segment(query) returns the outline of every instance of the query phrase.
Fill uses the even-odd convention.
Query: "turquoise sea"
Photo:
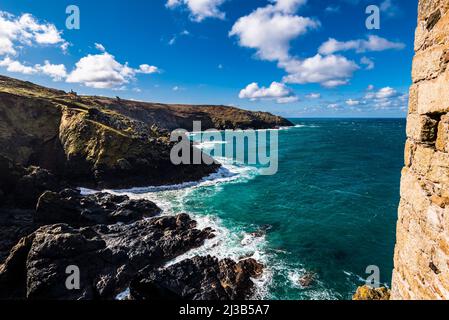
[[[140,188],[121,192],[136,198],[147,198],[156,202],[169,214],[184,212],[192,214],[199,222],[199,227],[212,226],[217,230],[217,237],[203,246],[170,263],[198,254],[209,254],[237,259],[244,257],[253,257],[263,262],[267,268],[263,278],[258,280],[255,298],[274,299],[350,299],[358,285],[363,285],[367,265],[377,265],[380,269],[381,282],[389,285],[391,280],[399,190],[400,174],[403,163],[403,153],[405,137],[405,119],[291,119],[297,127],[279,130],[279,172],[272,176],[261,175],[258,167],[244,164],[226,164],[220,172],[199,183],[161,188]],[[316,280],[310,287],[302,287],[299,282],[300,277],[313,272]],[[209,146],[203,146],[206,152]]]

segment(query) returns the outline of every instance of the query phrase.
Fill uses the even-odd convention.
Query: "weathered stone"
[[[412,164],[411,166],[412,170],[420,175],[425,175],[429,171],[434,153],[435,152],[433,148],[425,145],[417,145],[415,151],[414,149]]]
[[[412,114],[417,112],[418,106],[418,84],[415,84],[411,86],[409,92],[409,99],[408,110],[409,114]]]
[[[441,12],[439,8],[431,14],[430,15],[427,19],[427,22],[426,27],[428,31],[431,31],[433,28],[437,23],[440,20],[441,16]]]
[[[431,143],[435,141],[437,132],[438,121],[435,120],[427,116],[413,114],[409,114],[407,121],[407,136],[412,139],[419,142],[426,142]]]
[[[448,88],[449,78],[449,70],[447,70],[436,78],[436,79],[424,81],[419,84],[418,99],[418,113],[424,115],[422,114],[437,113],[447,113],[449,110],[449,92]]]
[[[252,259],[243,260],[237,263],[229,259],[219,260],[209,256],[207,257],[196,257],[192,259],[188,259],[164,269],[159,269],[149,268],[141,272],[132,282],[130,287],[131,299],[138,300],[240,300],[248,298],[254,290],[254,282],[250,279],[260,277],[263,271],[263,266]]]
[[[413,66],[412,77],[414,82],[422,81],[423,80],[436,78],[444,69],[444,58],[449,46],[439,45],[441,46],[434,46],[422,51],[417,52],[414,58],[413,62]]]
[[[396,300],[412,300],[449,299],[449,136],[449,72],[448,68],[449,32],[449,0],[420,0],[418,22],[415,39],[416,54],[413,65],[413,84],[410,91],[410,101],[407,134],[409,138],[405,150],[405,168],[402,172],[401,189],[401,200],[399,205],[391,299]]]
[[[443,115],[445,116],[442,116],[438,126],[438,132],[437,136],[436,145],[437,150],[444,152],[449,152],[449,116],[447,115]]]
[[[197,230],[195,221],[183,214],[175,217],[163,217],[144,220],[130,225],[96,226],[77,229],[64,224],[60,224],[42,227],[19,243],[12,251],[5,263],[0,269],[0,299],[11,298],[72,300],[87,299],[113,299],[117,294],[125,289],[136,274],[145,267],[157,268],[173,258],[203,244],[206,239],[213,237],[212,229]],[[81,278],[81,290],[67,290],[65,285],[67,276],[66,268],[73,265],[79,267]]]
[[[65,223],[74,226],[84,226],[100,224],[130,223],[141,219],[156,216],[162,212],[155,204],[150,201],[142,200],[132,200],[125,196],[119,196],[106,193],[99,193],[90,195],[82,196],[79,190],[67,189],[58,193],[52,192],[45,192],[39,199],[34,217],[35,222],[42,225],[47,224]]]
[[[389,300],[390,298],[390,290],[384,287],[378,288],[374,288],[364,285],[366,286],[358,287],[357,291],[353,297],[353,300]]]

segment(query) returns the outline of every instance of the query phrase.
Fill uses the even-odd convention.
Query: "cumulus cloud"
[[[385,87],[378,90],[379,91],[371,92],[367,93],[365,97],[367,99],[386,99],[390,98],[395,97],[399,94],[398,93],[394,88],[390,87]]]
[[[44,63],[44,65],[37,64],[33,66],[26,65],[19,61],[11,59],[9,56],[0,61],[0,67],[4,67],[8,72],[25,74],[26,75],[37,74],[41,74],[49,76],[55,81],[59,81],[63,79],[67,76],[66,67],[62,64],[57,64],[59,65],[51,64],[47,59]]]
[[[349,60],[342,56],[335,55],[323,56],[318,54],[313,57],[302,60],[294,59],[284,62],[280,62],[279,65],[285,69],[289,74],[284,77],[284,82],[289,83],[297,84],[320,83],[323,87],[331,88],[342,85],[347,84],[355,71],[359,68],[357,64]]]
[[[69,44],[62,37],[62,31],[59,31],[54,24],[46,23],[41,23],[30,14],[24,14],[18,17],[4,11],[0,11],[0,55],[16,55],[19,44],[28,46],[37,45],[59,45],[63,50],[67,49]]]
[[[269,5],[257,9],[248,15],[240,18],[233,26],[229,35],[237,37],[240,46],[255,49],[257,58],[269,61],[276,61],[279,68],[283,69],[288,73],[283,79],[284,83],[300,84],[317,83],[329,88],[347,84],[355,71],[360,68],[357,64],[339,55],[324,55],[320,54],[304,59],[295,58],[290,52],[290,44],[292,40],[320,26],[320,22],[307,17],[298,16],[295,11],[307,2],[303,0],[273,0]]]
[[[0,61],[0,67],[5,67],[8,72],[18,73],[27,74],[27,75],[36,73],[37,71],[34,67],[30,66],[27,66],[18,61],[12,59],[8,57],[7,57]]]
[[[297,96],[293,92],[293,91],[284,84],[276,82],[274,82],[268,87],[259,87],[258,83],[255,82],[250,84],[245,88],[240,91],[239,98],[242,99],[250,99],[251,101],[264,100],[274,100],[278,103],[290,103],[295,102],[299,100]]]
[[[319,49],[319,53],[325,55],[333,54],[337,52],[353,50],[359,53],[367,52],[372,51],[381,51],[394,49],[399,50],[404,48],[405,44],[398,42],[393,42],[381,37],[373,35],[369,35],[367,39],[361,39],[342,42],[335,39],[331,38],[321,45]]]
[[[225,13],[220,10],[220,6],[226,1],[224,0],[168,0],[166,4],[166,8],[174,9],[183,6],[187,7],[190,12],[193,21],[200,22],[207,18],[212,18],[225,19]]]
[[[151,66],[147,64],[143,64],[139,66],[139,69],[135,70],[137,74],[138,73],[147,74],[160,73],[160,72],[159,68],[155,66]]]
[[[360,101],[351,99],[349,99],[345,101],[346,104],[350,106],[355,106],[360,105]]]
[[[103,45],[99,43],[95,43],[95,48],[100,51],[102,52],[106,52],[106,50],[104,46]]]
[[[323,107],[337,111],[343,111],[348,110],[359,112],[385,111],[386,113],[391,112],[402,112],[407,110],[408,94],[405,94],[391,87],[385,87],[375,90],[374,86],[370,85],[368,88],[361,92],[359,96],[331,101],[327,101]]]
[[[284,0],[282,1],[278,0],[273,4],[257,9],[248,15],[240,18],[233,26],[229,34],[231,36],[237,36],[240,46],[255,49],[257,56],[261,59],[272,61],[281,60],[285,60],[289,58],[290,42],[299,36],[304,34],[311,29],[317,28],[320,23],[310,18],[298,16],[294,14],[298,7],[306,2],[304,1]]]
[[[36,65],[35,68],[36,70],[45,75],[49,76],[55,81],[59,81],[67,77],[67,73],[65,65],[61,64],[52,64],[47,60],[46,60],[43,65]]]
[[[67,77],[66,81],[69,83],[80,83],[90,87],[102,89],[119,87],[128,83],[135,76],[135,70],[129,67],[127,63],[123,64],[116,61],[114,56],[106,52],[102,54],[92,55],[85,56],[77,62],[74,69]]]
[[[360,61],[361,64],[364,65],[366,70],[370,70],[374,69],[375,65],[374,61],[367,57],[362,57]]]

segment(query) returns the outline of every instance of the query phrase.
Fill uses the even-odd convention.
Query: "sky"
[[[134,0],[70,0],[0,0],[0,74],[34,82],[45,86],[92,95],[119,96],[123,99],[168,103],[229,105],[251,110],[266,111],[290,118],[313,117],[405,117],[407,108],[407,94],[411,81],[411,65],[413,57],[413,43],[416,21],[417,0],[155,0],[148,1]],[[366,12],[368,5],[376,5],[380,11],[380,29],[368,29],[365,22],[369,16]],[[79,29],[73,28],[73,11],[66,12],[69,5],[76,5],[79,10]]]

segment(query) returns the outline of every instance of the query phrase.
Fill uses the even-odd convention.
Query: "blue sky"
[[[401,117],[406,114],[407,96],[410,79],[417,1],[413,0],[199,0],[105,1],[0,0],[0,73],[48,86],[90,94],[112,96],[139,100],[170,103],[215,104],[232,105],[251,110],[262,110],[289,117]],[[367,30],[365,8],[372,3],[381,9],[381,30]],[[66,7],[73,4],[80,8],[80,30],[66,29]]]

